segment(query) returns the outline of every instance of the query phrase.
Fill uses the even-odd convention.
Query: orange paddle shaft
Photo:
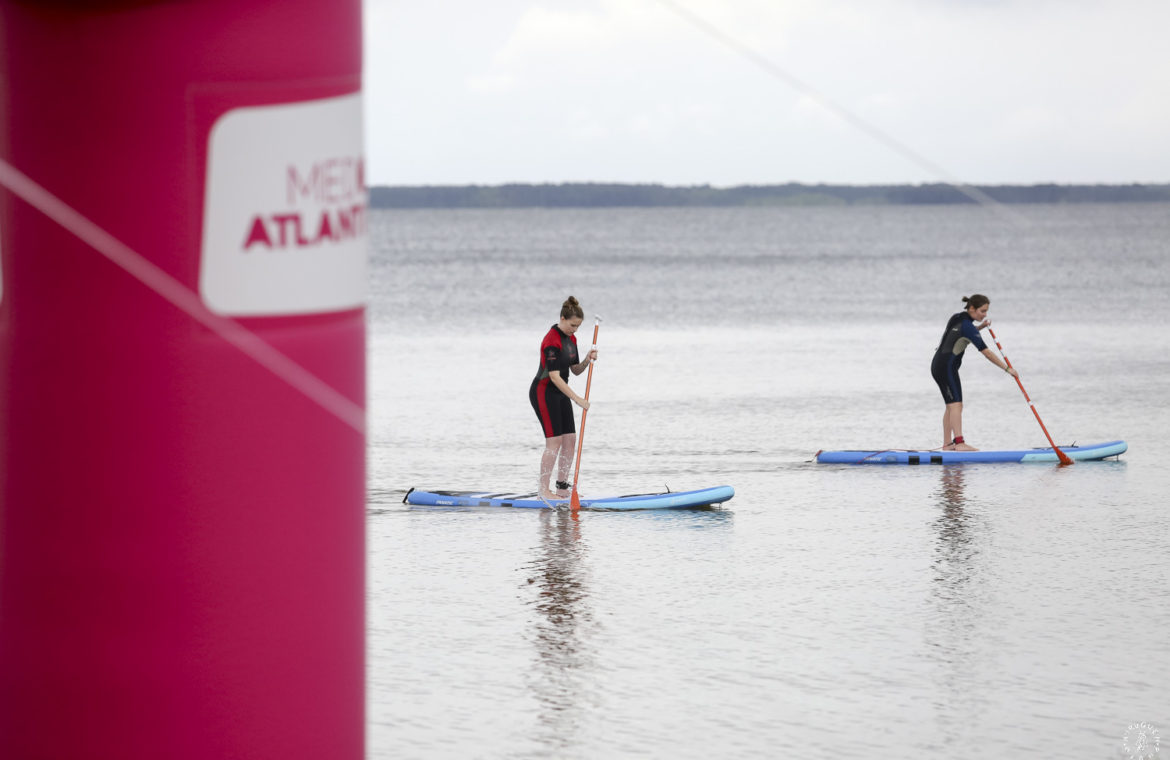
[[[1041,428],[1061,463],[1066,465],[1073,464],[1073,460],[1066,454],[1057,447],[1043,422],[1027,392],[1019,378],[1018,373],[1014,377],[1019,387],[1037,420]],[[989,326],[988,331],[1000,352],[1009,370],[1013,368],[1011,363],[994,332]]]
[[[571,509],[576,510],[580,509],[580,499],[577,487],[586,421],[588,410],[584,408],[581,419],[581,430],[578,435],[576,461],[570,503]],[[587,376],[586,388],[584,397],[587,402],[589,398],[594,362],[590,360]],[[595,322],[592,345],[589,352],[596,348],[599,326],[602,320],[600,316],[595,315]]]

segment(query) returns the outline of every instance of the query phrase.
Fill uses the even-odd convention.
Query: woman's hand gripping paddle
[[[1069,465],[1073,464],[1073,460],[1059,448],[1055,444],[1033,403],[1019,378],[1018,373],[1014,377],[1027,402],[1032,410],[1046,437],[1053,449],[1062,465]],[[994,332],[989,326],[988,330],[1009,369],[1014,369],[1012,365]]]
[[[588,409],[584,409],[581,418],[581,430],[578,435],[576,460],[570,502],[571,510],[579,510],[581,503],[577,487],[586,421]],[[595,315],[595,322],[592,345],[590,349],[590,354],[596,348],[599,326],[602,320],[600,316]],[[588,370],[586,388],[584,398],[588,402],[594,363],[591,358]]]

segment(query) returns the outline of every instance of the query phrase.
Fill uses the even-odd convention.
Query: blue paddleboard
[[[734,489],[729,486],[719,486],[699,490],[591,498],[580,498],[581,508],[595,510],[625,510],[680,509],[713,506],[729,500],[734,496]],[[510,493],[504,492],[440,490],[434,491],[411,489],[404,499],[404,503],[422,506],[502,507],[523,508],[567,508],[570,504],[569,499],[560,499],[547,502],[537,497],[535,493]]]
[[[856,450],[819,451],[814,458],[819,463],[856,464],[943,464],[975,462],[1058,462],[1059,458],[1052,448],[1036,448],[1021,450],[953,451],[929,450]],[[1060,450],[1074,461],[1086,461],[1099,460],[1118,456],[1127,450],[1127,445],[1123,440],[1080,446],[1059,446]]]

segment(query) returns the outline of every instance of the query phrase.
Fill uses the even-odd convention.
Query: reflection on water
[[[976,599],[976,592],[970,587],[977,576],[978,543],[979,535],[975,516],[967,502],[964,479],[966,471],[963,465],[940,466],[941,476],[938,492],[939,517],[934,521],[934,532],[938,538],[933,561],[934,578],[933,595],[938,603],[953,611],[969,610]]]
[[[536,738],[540,747],[553,751],[575,745],[579,710],[591,706],[585,687],[594,664],[595,653],[589,642],[590,633],[594,630],[592,610],[589,605],[588,570],[585,561],[589,544],[583,540],[581,514],[570,510],[540,510],[540,542],[535,548],[535,558],[525,569],[527,592],[534,595],[530,602],[536,614],[530,616],[530,638],[534,646],[534,656],[528,677],[529,687],[539,704],[538,729],[542,735]]]
[[[979,631],[987,592],[980,561],[984,543],[989,539],[989,527],[975,506],[969,503],[965,488],[966,468],[962,465],[940,466],[940,483],[936,492],[939,514],[933,525],[936,541],[932,565],[933,579],[930,592],[931,612],[927,617],[926,639],[936,665],[940,691],[947,696],[937,708],[938,728],[944,745],[951,745],[960,738],[988,705],[978,695],[983,691],[975,687],[981,666],[982,640],[986,633]]]

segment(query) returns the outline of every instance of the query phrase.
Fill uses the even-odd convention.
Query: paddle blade
[[[1058,457],[1059,461],[1061,465],[1072,465],[1074,462],[1074,460],[1066,454],[1059,448],[1054,446],[1054,450]]]
[[[571,495],[570,502],[570,508],[575,511],[580,509],[581,504],[579,495],[576,489],[576,486],[574,485]]]

